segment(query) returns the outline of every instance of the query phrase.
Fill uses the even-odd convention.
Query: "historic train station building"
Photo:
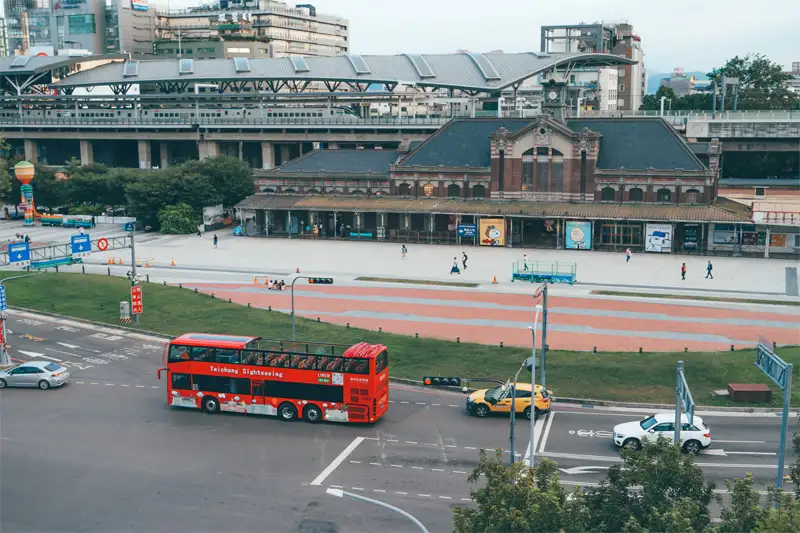
[[[608,118],[559,121],[546,114],[534,119],[456,118],[421,143],[403,143],[398,150],[316,150],[271,170],[257,171],[256,194],[238,204],[248,236],[285,235],[306,238],[336,238],[431,243],[587,249],[626,249],[660,252],[741,252],[756,232],[747,205],[718,197],[719,143],[711,142],[700,151],[689,146],[674,129],[660,118]],[[777,245],[773,253],[791,252],[791,244],[785,243],[786,251]]]

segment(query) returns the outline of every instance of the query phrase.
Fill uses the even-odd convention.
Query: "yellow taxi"
[[[478,417],[485,417],[493,413],[510,413],[512,401],[512,387],[509,383],[492,389],[478,390],[469,395],[466,400],[466,408],[469,413]],[[516,387],[516,413],[521,414],[530,419],[532,415],[531,410],[531,399],[532,384],[517,382]],[[549,413],[552,404],[551,392],[536,383],[535,387],[534,416]]]

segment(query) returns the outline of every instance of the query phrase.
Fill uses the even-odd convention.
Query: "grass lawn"
[[[712,394],[713,389],[725,389],[728,383],[766,383],[774,390],[773,406],[779,406],[782,399],[776,388],[754,365],[754,349],[733,352],[703,353],[599,353],[550,351],[547,358],[548,378],[547,384],[557,396],[623,401],[674,403],[675,362],[680,359],[685,362],[687,379],[696,402],[700,404],[731,405],[728,401],[715,399]],[[509,378],[530,353],[529,349],[509,347],[505,348],[410,337],[344,327],[302,319],[297,319],[297,338],[301,340],[351,344],[362,341],[386,344],[390,350],[390,372],[395,377],[419,379],[424,375]],[[291,323],[288,315],[233,304],[185,289],[154,284],[143,284],[144,313],[141,318],[140,328],[176,336],[189,331],[254,335],[269,338],[291,339]],[[43,273],[35,276],[6,282],[7,298],[10,306],[50,312],[119,325],[119,302],[129,298],[129,283],[123,278],[95,275]],[[800,364],[800,347],[779,349],[779,355],[797,368]],[[800,406],[800,387],[795,387],[792,403]]]

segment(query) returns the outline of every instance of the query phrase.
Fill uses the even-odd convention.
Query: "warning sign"
[[[132,286],[131,289],[131,303],[132,301],[131,309],[133,314],[143,314],[142,286]]]

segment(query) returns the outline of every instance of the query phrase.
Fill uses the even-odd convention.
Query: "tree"
[[[709,507],[713,499],[713,484],[706,483],[702,471],[695,463],[692,455],[683,453],[679,447],[671,444],[665,439],[661,438],[656,442],[645,442],[641,451],[622,451],[623,464],[611,466],[607,478],[598,487],[587,489],[577,497],[585,506],[586,530],[599,533],[625,531],[668,532],[704,532],[710,527],[710,514]]]
[[[10,147],[3,138],[0,138],[0,201],[7,204],[11,198],[10,194],[12,190],[12,178],[10,170],[9,171],[10,165],[9,159],[11,150]]]
[[[180,166],[183,172],[194,173],[207,179],[210,184],[215,190],[224,206],[231,207],[255,192],[254,181],[252,171],[244,162],[236,158],[222,156],[190,161]]]
[[[169,234],[190,234],[196,232],[200,219],[190,206],[184,203],[167,206],[161,209],[158,214],[158,218],[161,232]]]
[[[199,216],[203,207],[218,204],[221,200],[219,195],[206,178],[193,172],[187,172],[183,166],[169,168],[164,170],[143,172],[140,178],[125,185],[125,194],[128,201],[128,212],[142,223],[157,228],[159,224],[158,214],[164,207],[181,203],[188,204],[194,213]]]
[[[708,75],[709,79],[716,81],[721,90],[722,77],[731,78],[737,78],[739,83],[738,89],[739,93],[737,105],[738,110],[748,110],[791,109],[800,101],[800,96],[790,92],[786,87],[786,83],[792,76],[784,72],[781,65],[773,62],[761,54],[748,55],[744,57],[736,56],[725,63],[722,67],[712,70]],[[725,110],[733,108],[733,95],[729,91],[725,104]]]
[[[640,109],[643,110],[660,110],[661,102],[661,98],[664,97],[672,101],[673,107],[677,98],[672,88],[667,86],[660,86],[654,95],[646,95],[643,99]],[[668,105],[665,101],[665,109],[668,109]]]
[[[454,533],[469,533],[482,532],[503,533],[567,531],[580,531],[576,520],[571,521],[564,518],[573,514],[573,504],[567,501],[567,493],[560,484],[556,464],[545,459],[537,466],[535,475],[521,463],[508,466],[503,464],[502,454],[499,450],[491,457],[481,449],[479,466],[469,475],[468,482],[475,483],[482,479],[486,481],[484,486],[471,491],[472,498],[476,504],[476,508],[454,507]]]
[[[731,503],[722,509],[721,516],[721,523],[717,529],[717,533],[746,533],[753,532],[763,513],[761,506],[760,496],[753,486],[752,474],[748,474],[743,478],[737,478],[732,481],[726,480],[726,486],[731,495]]]

